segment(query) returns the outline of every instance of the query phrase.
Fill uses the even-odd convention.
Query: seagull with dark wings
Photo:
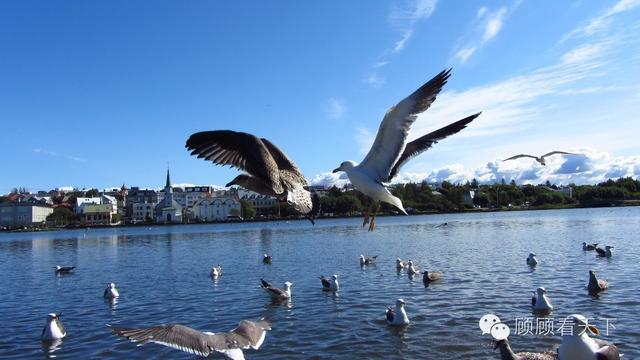
[[[420,113],[426,111],[435,100],[436,96],[445,84],[450,75],[450,70],[445,70],[423,85],[410,95],[388,110],[381,123],[375,140],[369,152],[360,164],[350,161],[345,161],[332,172],[344,171],[355,188],[373,200],[365,215],[363,226],[369,223],[371,210],[375,202],[376,208],[370,221],[369,232],[375,228],[375,217],[380,207],[380,202],[391,204],[403,213],[407,214],[400,199],[392,195],[386,186],[397,174],[399,170],[406,162],[428,149],[439,141],[462,130],[481,113],[478,113],[462,119],[410,142],[406,141],[411,127]]]
[[[577,154],[567,152],[559,151],[553,151],[538,157],[532,155],[524,154],[522,154],[516,155],[506,159],[502,160],[503,161],[507,161],[525,157],[528,158],[532,158],[534,159],[543,166],[547,165],[546,164],[545,158],[549,156],[555,155],[558,154],[571,155],[575,155]]]
[[[289,203],[298,212],[306,215],[309,220],[313,223],[318,210],[319,202],[317,195],[312,196],[306,188],[308,184],[305,178],[298,168],[284,153],[268,140],[247,133],[228,130],[198,132],[191,135],[187,141],[185,146],[192,154],[210,161],[217,165],[228,165],[242,170],[247,173],[239,175],[225,186],[237,185],[263,195],[274,197],[281,201]]]
[[[156,343],[196,355],[206,357],[214,353],[220,353],[229,359],[240,360],[244,359],[243,349],[259,349],[265,339],[266,331],[271,330],[269,322],[262,319],[256,322],[245,320],[241,321],[237,327],[230,332],[220,333],[203,332],[178,324],[169,324],[143,328],[134,328],[110,327],[114,333],[142,345],[148,342]]]

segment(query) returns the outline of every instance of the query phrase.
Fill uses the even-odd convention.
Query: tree
[[[242,199],[243,200],[240,200],[243,217],[245,219],[251,219],[255,217],[256,212],[253,206],[250,201]]]
[[[341,214],[348,214],[353,212],[360,211],[362,207],[362,203],[360,201],[356,196],[352,195],[344,195],[337,199],[335,207],[336,211]]]
[[[76,214],[71,210],[65,207],[58,207],[54,208],[53,212],[47,216],[47,221],[55,222],[55,225],[62,226],[67,225],[75,221],[79,220]]]
[[[85,196],[90,198],[93,197],[99,197],[100,195],[100,193],[98,189],[93,188],[93,189],[88,190],[85,195]]]
[[[477,205],[483,208],[487,208],[490,204],[490,200],[487,194],[483,192],[479,192],[475,194],[473,201],[474,205]]]

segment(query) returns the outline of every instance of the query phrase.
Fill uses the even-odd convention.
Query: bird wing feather
[[[525,157],[532,158],[537,160],[538,158],[534,156],[526,154],[519,154],[503,160],[501,161],[506,161],[516,159]]]
[[[419,114],[427,110],[446,83],[450,75],[450,69],[441,72],[410,95],[388,110],[381,123],[373,145],[359,167],[368,171],[377,181],[382,182],[389,178],[391,171],[405,148],[405,143],[410,129]]]
[[[573,153],[566,152],[560,151],[554,151],[550,152],[541,156],[541,158],[544,158],[552,155],[559,154],[572,155],[576,155]]]

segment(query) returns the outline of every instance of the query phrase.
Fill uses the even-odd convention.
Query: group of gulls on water
[[[550,351],[538,353],[530,352],[514,353],[507,339],[496,341],[495,348],[500,350],[501,360],[549,360],[553,359],[586,360],[617,360],[621,357],[617,345],[608,341],[590,337],[589,333],[599,336],[599,330],[594,326],[589,324],[587,318],[578,314],[574,314],[567,317],[566,321],[573,327],[568,335],[563,335],[561,343],[556,352]],[[532,293],[531,302],[532,312],[538,316],[548,316],[554,309],[544,287],[539,287]],[[609,288],[607,279],[598,279],[594,271],[589,269],[589,280],[586,288],[590,296],[596,296],[601,292]],[[604,253],[608,250],[608,256],[602,255],[611,258],[610,245],[604,251],[596,246],[599,244],[589,244],[583,242],[583,251],[593,251],[598,249]],[[529,253],[525,263],[533,268],[539,263],[536,253]]]
[[[390,204],[406,216],[402,201],[388,190],[389,184],[407,162],[447,137],[459,132],[479,116],[481,112],[468,116],[407,143],[409,133],[418,116],[429,108],[449,78],[451,69],[441,72],[386,112],[372,146],[362,162],[344,161],[333,172],[345,172],[353,187],[371,200],[363,220],[363,227],[369,224],[368,231],[374,231],[376,217],[382,203]],[[314,224],[319,212],[319,198],[308,190],[308,183],[301,171],[281,150],[268,140],[248,133],[226,130],[197,132],[189,137],[185,146],[193,155],[223,166],[228,165],[245,172],[228,183],[227,187],[236,185],[260,194],[273,197],[290,205]],[[266,332],[272,328],[265,318],[254,321],[242,320],[237,327],[229,332],[216,334],[198,331],[182,325],[173,324],[141,328],[110,327],[113,332],[130,340],[142,344],[152,342],[202,356],[218,353],[232,359],[244,359],[243,349],[258,349],[264,341]],[[49,313],[41,339],[49,341],[63,338],[66,334],[58,315]],[[403,326],[409,323],[404,300],[399,298],[393,307],[387,308],[386,319],[389,325]],[[292,282],[286,282],[281,290],[262,278],[260,286],[273,300],[287,300],[291,298]],[[528,357],[521,354],[513,354],[506,339],[496,343],[496,348],[500,348],[503,359],[548,359],[543,357]],[[599,343],[594,338],[588,346],[591,356],[577,357],[571,353],[565,356],[559,351],[561,360],[593,360]],[[338,274],[320,278],[323,291],[339,291]],[[421,273],[413,261],[396,260],[397,271],[406,271],[411,276]],[[539,157],[523,154],[508,158],[503,161],[527,157],[533,158],[544,166],[546,157],[558,154],[573,155],[563,151],[554,151]],[[539,288],[532,301],[534,308],[540,304],[549,304],[545,288]],[[425,284],[443,279],[442,272],[423,271],[423,280]],[[119,294],[113,283],[109,283],[104,293],[105,298],[117,298]],[[376,256],[367,257],[360,255],[361,266],[375,265]],[[211,268],[210,277],[217,278],[222,275],[222,268],[219,264]],[[534,267],[538,262],[533,252],[526,261]],[[606,281],[594,280],[599,290],[606,288]],[[270,264],[273,258],[265,253],[263,263]],[[58,268],[57,273],[69,272],[74,269]],[[604,256],[611,256],[610,247],[606,248]],[[603,359],[618,359],[612,356]],[[589,273],[595,280],[595,273]]]

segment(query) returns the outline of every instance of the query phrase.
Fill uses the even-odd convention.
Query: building
[[[242,189],[238,189],[237,193],[240,199],[245,200],[250,202],[252,206],[256,211],[257,214],[268,214],[272,213],[278,202],[276,198],[264,195],[259,194],[254,192]]]
[[[132,214],[130,218],[132,222],[136,223],[143,222],[149,222],[155,220],[155,206],[158,204],[153,203],[149,203],[143,202],[145,203],[136,203],[132,204]]]
[[[45,224],[47,216],[53,213],[53,208],[41,205],[24,203],[10,203],[0,203],[0,226],[5,227],[32,226],[37,226]]]
[[[474,204],[473,205],[473,200],[475,196],[475,191],[471,190],[467,191],[465,191],[463,195],[463,202],[464,204],[472,207]]]
[[[573,194],[572,187],[570,186],[561,186],[556,189],[551,188],[552,191],[557,192],[563,194],[570,199],[573,198]]]
[[[137,204],[150,204],[154,209],[158,202],[158,194],[155,190],[145,189],[141,189],[138,187],[133,187],[129,189],[125,197],[125,214],[128,219],[133,219],[134,205]],[[155,219],[155,215],[156,214],[152,215],[152,219]]]
[[[174,198],[173,194],[173,189],[171,185],[169,169],[167,169],[166,183],[163,191],[164,195],[161,201],[156,205],[155,209],[156,221],[162,223],[181,223],[183,220],[183,206],[178,203]]]
[[[193,205],[189,212],[191,219],[197,222],[202,221],[206,222],[213,221],[226,221],[233,217],[241,216],[241,205],[238,199],[233,197],[219,197],[214,198],[207,198],[201,199]]]
[[[81,220],[83,224],[88,225],[110,225],[112,218],[112,204],[92,204],[90,203],[83,206],[83,211],[81,215]]]
[[[84,213],[86,206],[91,205],[109,205],[111,214],[116,214],[118,209],[118,203],[116,198],[108,195],[100,195],[102,196],[88,198],[84,197],[80,197],[76,198],[76,203],[75,212],[80,215]]]
[[[184,188],[184,202],[180,204],[185,207],[190,208],[198,202],[203,199],[212,197],[214,191],[213,187],[209,186],[191,186]]]

